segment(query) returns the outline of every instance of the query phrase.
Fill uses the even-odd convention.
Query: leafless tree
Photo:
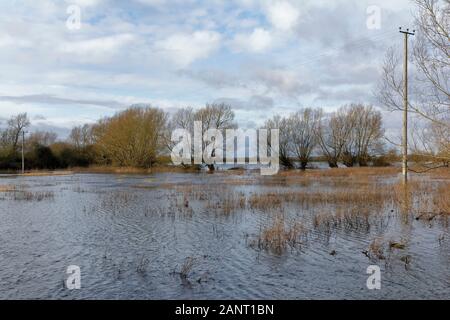
[[[165,136],[165,142],[167,148],[170,152],[176,143],[171,141],[171,136],[174,129],[184,129],[188,131],[193,138],[194,132],[194,122],[196,121],[201,122],[201,133],[202,138],[209,129],[214,129],[223,130],[236,128],[237,126],[234,120],[235,114],[230,106],[222,103],[219,104],[214,103],[205,105],[202,109],[195,110],[191,107],[188,107],[180,109],[172,115],[168,123]],[[211,157],[215,156],[216,148],[212,148]],[[202,148],[205,149],[207,142],[202,140]],[[214,170],[214,164],[208,166],[209,170]],[[193,155],[193,143],[191,153]],[[187,166],[189,165],[185,164],[183,165]]]
[[[291,146],[292,128],[291,124],[287,118],[276,115],[274,117],[266,121],[263,128],[268,130],[275,129],[279,129],[279,156],[280,164],[284,167],[289,168],[293,168],[294,164],[290,155]],[[268,145],[270,149],[270,143],[271,139],[269,134],[268,137]]]
[[[291,136],[290,148],[300,163],[300,169],[305,170],[307,165],[310,160],[311,155],[318,142],[318,138],[316,134],[318,130],[322,116],[322,109],[317,109],[305,108],[291,115],[287,121],[288,123],[288,131]]]
[[[1,135],[1,142],[2,146],[7,152],[11,154],[15,154],[18,149],[19,139],[21,135],[23,130],[31,124],[28,118],[27,113],[23,113],[12,117],[8,121],[6,130],[3,131]]]
[[[344,108],[346,122],[351,131],[344,146],[341,158],[343,162],[346,166],[353,166],[356,162],[361,166],[367,166],[369,160],[373,153],[377,151],[381,151],[382,144],[381,140],[383,136],[384,132],[382,125],[382,117],[380,112],[375,110],[373,106],[360,104],[352,104],[349,106]]]
[[[330,167],[333,168],[338,167],[338,163],[352,134],[353,127],[353,123],[349,121],[348,113],[346,108],[340,108],[339,110],[325,116],[322,120],[319,126],[318,133],[319,145]]]
[[[47,147],[56,142],[57,138],[57,134],[53,132],[39,131],[37,131],[30,134],[26,142],[28,146],[34,146],[38,145],[43,146],[47,146]]]
[[[82,148],[86,147],[93,144],[94,143],[93,138],[92,126],[88,124],[83,125],[75,127],[71,130],[71,132],[69,136],[69,141],[74,147],[79,149]]]
[[[229,105],[222,103],[217,104],[213,103],[209,104],[195,112],[194,117],[194,121],[198,121],[201,122],[202,128],[202,138],[209,129],[216,129],[221,130],[238,128],[234,120],[235,115],[232,109]],[[214,146],[211,150],[211,157],[215,157],[216,149]],[[213,171],[215,168],[214,164],[208,165],[209,170]],[[207,143],[202,139],[203,150],[205,150]],[[189,116],[189,112],[185,114]],[[223,144],[217,144],[221,146]]]

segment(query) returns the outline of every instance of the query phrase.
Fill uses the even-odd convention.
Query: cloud
[[[231,106],[234,110],[263,110],[268,111],[274,107],[274,101],[271,97],[255,95],[246,100],[238,98],[219,98],[214,101],[216,103],[224,103]]]
[[[194,70],[184,69],[177,71],[178,75],[199,81],[207,84],[212,87],[219,89],[230,87],[246,87],[246,85],[243,78],[220,69],[215,68],[213,69],[208,69]]]
[[[289,31],[297,24],[300,14],[297,8],[290,3],[286,1],[272,1],[267,5],[266,10],[267,18],[274,27],[282,31]]]
[[[128,34],[120,34],[112,36],[102,37],[78,41],[67,41],[59,46],[59,51],[64,54],[75,55],[87,62],[104,62],[108,60],[126,46],[130,46],[136,38],[134,35]]]
[[[262,52],[271,47],[273,41],[272,36],[270,32],[264,29],[260,28],[255,28],[252,33],[248,34],[237,34],[232,42],[232,47],[236,52],[245,51],[256,53]]]
[[[258,82],[264,85],[268,91],[273,91],[278,92],[284,95],[297,96],[302,94],[309,93],[313,88],[311,82],[303,82],[299,76],[295,71],[282,68],[258,68],[253,71],[253,79]]]
[[[105,0],[66,0],[66,3],[69,5],[77,5],[83,7],[93,7],[97,6],[103,2]]]
[[[179,67],[185,67],[199,59],[207,58],[207,57],[218,49],[221,43],[221,35],[214,31],[196,31],[192,33],[179,33],[171,35],[167,38],[156,43],[156,48],[161,50],[169,59]]]
[[[123,106],[123,104],[116,101],[92,100],[74,99],[66,98],[62,98],[51,95],[43,94],[38,95],[12,96],[0,96],[0,101],[6,101],[13,102],[19,104],[33,103],[44,104],[62,104],[83,105],[100,106],[104,107],[115,108]]]

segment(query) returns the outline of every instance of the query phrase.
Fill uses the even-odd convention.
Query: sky
[[[380,77],[381,67],[387,48],[394,46],[401,47],[402,39],[397,27],[412,25],[414,5],[408,0],[145,0],[121,1],[117,0],[1,0],[0,5],[0,122],[19,112],[27,112],[32,122],[32,130],[51,130],[65,137],[73,126],[93,122],[136,104],[148,104],[172,112],[187,105],[198,109],[207,103],[226,102],[234,108],[239,125],[248,128],[259,126],[268,118],[276,114],[286,115],[303,107],[321,107],[329,111],[351,102],[370,103],[380,107],[374,96]],[[402,115],[383,111],[387,130],[398,130]]]

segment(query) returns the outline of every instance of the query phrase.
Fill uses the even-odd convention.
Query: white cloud
[[[60,45],[59,49],[61,53],[76,55],[86,61],[103,61],[107,60],[115,54],[126,45],[130,44],[135,38],[135,36],[128,34],[120,34],[118,35],[103,37],[79,41],[67,41]]]
[[[191,34],[187,33],[178,33],[170,36],[164,40],[161,40],[156,43],[156,48],[162,51],[163,55],[168,57],[179,67],[185,67],[199,59],[207,58],[208,56],[219,48],[221,41],[221,36],[219,33],[212,31],[196,31]]]
[[[77,5],[83,7],[91,7],[99,5],[103,0],[66,0],[66,2],[70,5]]]
[[[248,34],[240,34],[236,35],[232,43],[233,49],[238,52],[243,51],[255,52],[255,53],[259,52],[263,52],[271,46],[273,41],[272,36],[270,32],[264,29],[260,28],[255,28],[252,33]]]
[[[266,12],[268,19],[275,28],[284,31],[288,31],[292,29],[296,24],[298,20],[300,14],[297,8],[290,3],[285,1],[272,1],[267,5]]]

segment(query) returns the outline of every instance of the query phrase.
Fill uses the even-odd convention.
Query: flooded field
[[[5,176],[0,178],[0,298],[5,299],[231,299],[432,299],[450,299],[450,179],[441,174],[414,176],[407,189],[400,185],[396,169],[362,170],[335,169],[300,172],[287,172],[271,177],[261,177],[258,172],[246,171],[207,173],[163,173],[151,175],[118,175],[84,174],[27,177]],[[81,289],[69,291],[65,286],[66,270],[70,264],[81,267]],[[368,265],[378,265],[381,269],[381,290],[367,290]]]

